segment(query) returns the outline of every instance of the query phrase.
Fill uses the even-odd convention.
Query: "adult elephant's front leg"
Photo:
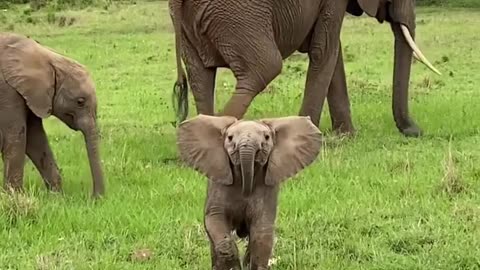
[[[320,16],[319,22],[317,21],[309,50],[309,64],[307,74],[305,90],[303,101],[299,115],[304,116],[310,116],[312,122],[318,127],[320,123],[321,114],[330,83],[336,67],[339,44],[339,37],[341,24],[341,20],[335,20],[331,18],[326,21]]]
[[[354,133],[355,131],[352,121],[351,115],[350,104],[347,88],[346,78],[343,59],[342,47],[340,41],[336,65],[329,88],[328,92],[327,97],[332,125],[333,130],[340,134],[345,134],[349,135]]]

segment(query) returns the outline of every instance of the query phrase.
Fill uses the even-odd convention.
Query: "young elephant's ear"
[[[266,185],[273,185],[278,184],[290,177],[292,177],[315,160],[319,153],[322,142],[322,135],[318,128],[311,122],[310,117],[295,116],[272,119],[263,119],[261,121],[271,127],[274,132],[274,145],[268,161],[265,182]]]
[[[26,104],[35,115],[41,118],[45,118],[51,115],[53,99],[55,91],[55,72],[48,55],[44,53],[45,49],[40,47],[35,41],[26,38],[18,40],[14,43],[6,45],[4,50],[1,55],[0,64],[1,71],[7,83],[13,88],[26,100]]]
[[[215,182],[227,185],[233,184],[233,176],[231,171],[229,158],[224,147],[224,138],[223,133],[228,127],[237,121],[235,117],[225,116],[218,117],[203,115],[201,114],[193,118],[185,121],[180,124],[177,131],[177,144],[179,151],[180,158],[189,166],[202,173]]]

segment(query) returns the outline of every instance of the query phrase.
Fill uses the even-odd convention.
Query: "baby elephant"
[[[94,197],[104,194],[104,184],[98,149],[99,140],[97,132],[96,121],[97,103],[94,84],[84,66],[51,50],[24,36],[11,33],[0,33],[0,147],[4,164],[4,189],[22,190],[25,154],[29,157],[40,173],[48,189],[54,191],[61,191],[61,176],[52,152],[41,119],[54,115],[75,131],[79,130],[84,134],[93,180],[93,193]]]
[[[218,270],[241,269],[238,250],[230,234],[234,229],[239,237],[244,238],[248,236],[249,242],[243,264],[251,269],[268,269],[268,262],[272,253],[274,232],[279,184],[313,162],[319,154],[322,139],[321,134],[309,118],[300,116],[252,121],[238,120],[229,116],[209,116],[201,115],[181,123],[178,129],[178,146],[180,157],[187,165],[204,174],[209,178],[205,208],[205,227],[211,243],[212,269]]]

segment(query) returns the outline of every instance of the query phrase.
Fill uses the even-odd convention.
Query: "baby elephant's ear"
[[[209,116],[201,114],[191,119],[183,122],[179,125],[177,132],[177,142],[180,158],[189,166],[205,175],[210,179],[215,182],[227,185],[233,184],[233,176],[231,171],[229,158],[224,147],[224,139],[223,132],[231,125],[237,121],[235,117],[223,116],[219,117],[213,116]]]
[[[295,116],[281,118],[260,120],[269,126],[274,132],[274,145],[268,161],[265,182],[266,185],[275,185],[280,183],[288,178],[293,176],[310,164],[315,160],[319,153],[322,142],[322,135],[318,128],[311,122],[310,117]]]
[[[45,53],[45,49],[32,40],[26,38],[18,40],[14,43],[6,45],[3,52],[0,61],[1,71],[7,83],[19,93],[24,98],[29,109],[37,116],[41,118],[45,118],[51,115],[52,111],[53,96],[55,92],[55,72],[53,67],[50,62],[49,55]]]

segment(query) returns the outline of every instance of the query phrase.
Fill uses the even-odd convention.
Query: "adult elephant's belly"
[[[320,4],[320,0],[288,0],[284,1],[274,1],[273,28],[277,46],[281,54],[284,59],[297,50],[300,50],[306,39],[308,39],[317,19],[319,14]]]

